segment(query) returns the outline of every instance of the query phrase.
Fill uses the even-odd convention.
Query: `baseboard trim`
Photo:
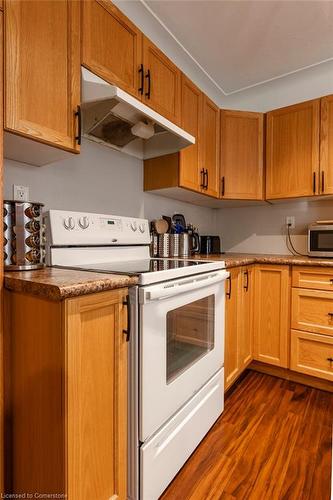
[[[329,392],[333,393],[333,383],[329,381],[324,380],[314,377],[296,372],[288,369],[266,364],[256,361],[252,361],[248,368],[248,369],[273,376],[281,378],[312,387]]]

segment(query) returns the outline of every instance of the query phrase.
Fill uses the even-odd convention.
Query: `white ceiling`
[[[333,0],[321,1],[285,0],[141,0],[144,5],[175,38],[224,94],[228,95],[333,59]]]

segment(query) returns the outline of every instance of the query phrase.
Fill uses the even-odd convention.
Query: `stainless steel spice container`
[[[29,270],[42,268],[45,264],[45,235],[44,227],[41,221],[41,213],[43,204],[38,202],[22,202],[9,200],[5,200],[3,205],[4,221],[4,262],[5,270]]]

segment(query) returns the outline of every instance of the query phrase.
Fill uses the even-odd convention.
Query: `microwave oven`
[[[328,224],[319,224],[315,223],[310,225],[308,228],[308,255],[315,257],[333,257],[333,222]]]

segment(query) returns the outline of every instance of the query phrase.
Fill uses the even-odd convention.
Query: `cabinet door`
[[[68,498],[84,500],[104,500],[109,498],[126,499],[127,425],[127,343],[123,333],[124,323],[124,308],[121,301],[126,293],[122,290],[79,297],[66,301],[65,314],[67,321],[66,335],[67,355],[66,379],[68,384],[66,413],[68,417],[67,436],[67,468]]]
[[[289,198],[316,195],[319,191],[319,129],[320,99],[314,100],[272,111],[267,114],[267,150],[266,185],[266,199]]]
[[[214,197],[218,197],[220,168],[219,167],[219,151],[220,129],[219,109],[208,97],[204,95],[203,102],[202,138],[201,145],[201,166],[206,172],[205,187],[203,190],[204,193]]]
[[[226,298],[225,336],[225,390],[227,390],[238,376],[240,369],[240,364],[239,341],[238,337],[239,331],[239,316],[238,318],[241,289],[240,291],[240,268],[230,269],[230,276],[227,281]]]
[[[254,285],[254,275],[253,266],[242,268],[241,273],[241,305],[239,317],[240,324],[239,333],[239,344],[240,366],[240,370],[245,369],[253,359],[253,307]]]
[[[184,75],[182,75],[182,87],[181,110],[181,126],[196,138],[196,143],[180,151],[180,163],[179,186],[197,191],[201,191],[201,181],[199,163],[200,136],[201,132],[200,128],[202,116],[203,93]]]
[[[79,147],[75,138],[78,126],[75,113],[80,102],[80,5],[79,1],[63,0],[54,1],[50,0],[40,1],[8,0],[6,4],[5,29],[5,128],[18,134],[67,150],[78,152]]]
[[[116,85],[135,96],[141,98],[139,69],[142,61],[142,32],[108,0],[84,0],[83,5],[82,44],[82,64],[90,70],[105,80]]]
[[[255,266],[255,286],[254,309],[254,359],[270,364],[283,367],[288,367],[288,354],[290,303],[290,289],[289,266],[277,265]]]
[[[263,114],[259,113],[225,110],[221,110],[221,174],[222,180],[221,195],[223,199],[240,199],[261,200],[264,198],[263,185]]]
[[[181,73],[177,66],[170,61],[149,39],[143,36],[143,63],[145,74],[145,78],[143,99],[145,103],[166,118],[175,123],[180,123],[181,78]]]
[[[333,95],[332,95],[321,98],[321,123],[320,146],[320,177],[319,190],[320,194],[333,194]]]

